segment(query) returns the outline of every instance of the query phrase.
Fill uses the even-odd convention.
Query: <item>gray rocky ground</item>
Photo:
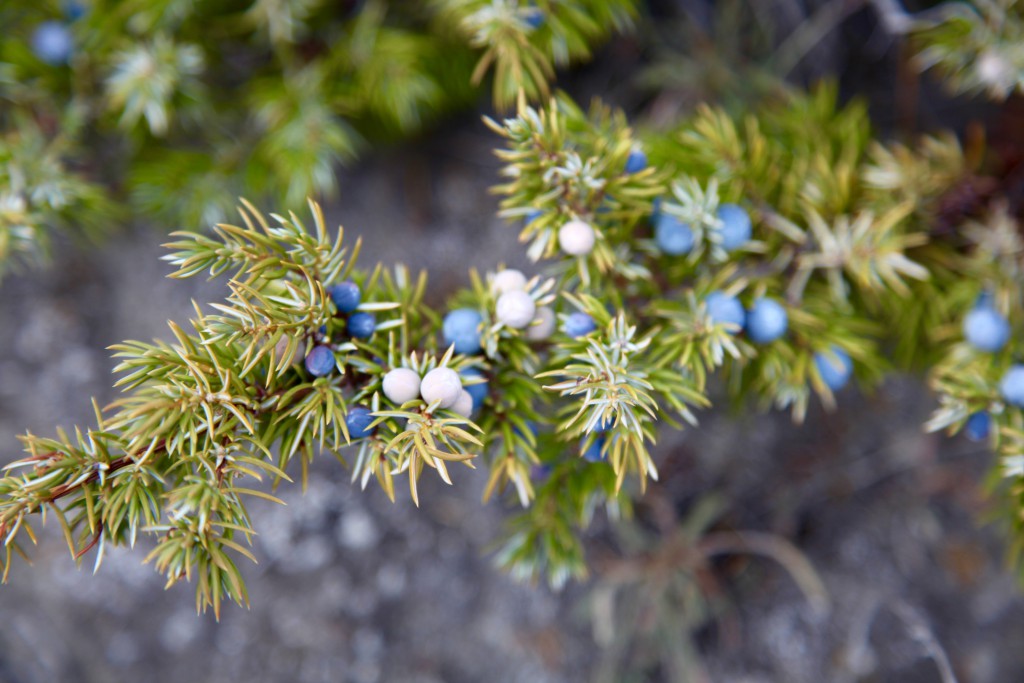
[[[492,568],[487,550],[506,512],[497,504],[481,507],[482,473],[459,472],[452,487],[429,483],[419,511],[403,496],[393,505],[377,490],[358,491],[331,458],[323,460],[305,497],[296,488],[282,490],[288,508],[254,505],[259,565],[247,568],[252,609],[228,608],[218,624],[208,615],[197,618],[188,586],[164,591],[160,577],[140,562],[146,550],[111,552],[98,575],[74,567],[54,527],[44,533],[33,570],[20,565],[0,594],[0,682],[200,681],[503,682],[584,681],[596,678],[606,659],[594,636],[608,633],[608,624],[592,623],[589,596],[605,584],[601,569],[621,566],[624,543],[601,519],[588,537],[598,568],[593,581],[557,594],[516,584]],[[785,572],[765,559],[726,558],[713,565],[730,608],[695,634],[709,680],[742,683],[946,682],[937,663],[947,656],[960,682],[1007,683],[1024,680],[1024,609],[1019,590],[1001,563],[1002,550],[996,529],[979,525],[987,505],[978,484],[990,456],[967,442],[923,435],[919,427],[931,404],[917,379],[895,379],[870,399],[848,392],[834,416],[813,411],[802,430],[782,415],[753,416],[711,411],[701,427],[661,443],[662,480],[647,493],[634,531],[683,516],[703,493],[722,491],[728,503],[719,528],[769,531],[796,542],[820,574],[832,602],[828,613],[814,611]],[[44,434],[90,419],[89,395],[112,400],[108,345],[123,339],[164,335],[166,319],[186,320],[192,298],[205,302],[222,294],[219,284],[168,281],[159,258],[163,233],[139,227],[92,249],[61,248],[51,269],[9,278],[0,289],[0,438],[4,461],[17,457],[16,435],[27,429]],[[467,281],[467,264],[489,269],[502,261],[522,264],[514,229],[494,219],[492,137],[469,120],[417,148],[385,153],[342,173],[342,194],[329,216],[366,241],[364,258],[430,268],[438,297]],[[673,680],[672,668],[640,665],[647,647],[634,642],[609,680]]]

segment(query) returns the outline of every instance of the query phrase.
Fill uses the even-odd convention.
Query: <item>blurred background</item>
[[[983,479],[991,456],[976,444],[921,432],[932,403],[919,377],[893,377],[871,397],[846,391],[833,415],[815,407],[801,428],[785,414],[758,415],[719,408],[701,415],[701,428],[663,436],[657,451],[661,480],[648,488],[631,523],[597,519],[586,535],[592,578],[559,592],[517,584],[492,566],[489,552],[507,512],[501,503],[480,504],[485,471],[457,471],[452,488],[430,479],[419,511],[403,496],[393,505],[374,487],[362,493],[330,457],[319,463],[305,496],[293,486],[279,491],[288,507],[253,504],[259,565],[245,567],[253,607],[197,616],[189,586],[164,591],[161,578],[141,562],[146,549],[109,551],[100,573],[76,569],[55,526],[48,527],[34,553],[35,568],[18,565],[0,592],[0,682],[92,681],[499,682],[587,681],[864,682],[868,681],[1005,683],[1024,679],[1024,609],[1018,583],[1004,568],[998,530],[987,525]],[[582,103],[597,95],[653,127],[673,120],[703,100],[736,104],[782,79],[803,86],[825,77],[837,80],[844,98],[866,98],[879,131],[898,138],[943,128],[992,137],[1024,120],[1014,99],[1000,105],[948,94],[937,81],[911,67],[905,44],[884,23],[885,3],[818,0],[650,0],[635,33],[613,37],[586,65],[560,72],[556,83]],[[188,320],[192,301],[211,301],[224,296],[223,282],[168,281],[160,247],[170,226],[139,221],[93,246],[57,236],[50,268],[8,275],[0,288],[0,437],[5,461],[20,456],[16,437],[27,430],[44,435],[93,420],[89,395],[104,404],[114,398],[107,345],[166,335],[166,320]],[[401,262],[430,272],[434,304],[468,281],[467,265],[486,270],[503,263],[534,273],[516,240],[517,227],[495,218],[496,140],[479,119],[493,113],[485,92],[475,106],[336,168],[338,193],[328,206],[328,222],[364,239],[363,264]],[[757,552],[738,552],[697,533],[708,527],[755,532]]]

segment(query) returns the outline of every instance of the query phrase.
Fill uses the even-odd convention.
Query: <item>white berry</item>
[[[588,254],[593,249],[596,238],[594,230],[588,223],[575,219],[568,222],[561,227],[558,234],[559,245],[566,254],[578,256]]]
[[[496,274],[493,279],[491,284],[491,288],[494,293],[498,295],[511,291],[524,290],[527,283],[527,279],[524,274],[518,270],[512,269],[506,269]]]
[[[419,374],[409,368],[399,367],[391,370],[384,376],[382,386],[384,395],[395,404],[401,405],[415,399],[419,396],[421,380]]]
[[[427,405],[439,400],[439,408],[451,408],[459,398],[462,387],[458,373],[449,368],[441,367],[430,371],[424,376],[420,385],[420,393]]]
[[[536,305],[532,297],[524,291],[516,290],[504,293],[498,299],[496,307],[496,315],[498,320],[509,327],[516,329],[522,329],[531,323],[536,313]]]
[[[473,409],[473,399],[469,392],[463,389],[451,409],[456,413],[467,418],[471,416]]]
[[[547,339],[555,331],[557,322],[555,313],[550,307],[544,306],[538,309],[535,317],[532,323],[527,329],[526,335],[528,339],[536,341]]]

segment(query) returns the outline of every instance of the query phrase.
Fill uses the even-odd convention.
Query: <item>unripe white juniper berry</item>
[[[527,279],[523,273],[515,269],[506,269],[496,274],[493,279],[491,285],[492,291],[497,295],[512,291],[524,290],[527,283]]]
[[[396,404],[401,405],[418,397],[420,392],[421,377],[416,372],[408,368],[401,367],[390,370],[383,378],[382,387],[383,392],[387,398]]]
[[[451,408],[459,398],[462,387],[458,373],[448,367],[441,367],[430,371],[424,376],[420,385],[420,393],[424,401],[429,404],[439,400],[439,408]]]
[[[567,254],[577,256],[585,255],[591,252],[596,240],[596,235],[592,226],[585,222],[574,218],[559,228],[558,237],[560,248]]]
[[[526,331],[526,335],[529,340],[538,341],[546,339],[552,335],[556,329],[557,323],[555,312],[549,307],[543,306],[538,308],[533,321]]]
[[[518,290],[504,293],[498,299],[496,306],[496,316],[499,321],[514,329],[522,329],[529,325],[533,320],[536,313],[536,305],[532,297],[524,291]]]
[[[451,409],[456,413],[464,417],[469,418],[473,412],[474,404],[473,397],[463,388]]]

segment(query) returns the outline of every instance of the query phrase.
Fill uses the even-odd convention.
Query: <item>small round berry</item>
[[[527,327],[534,319],[536,312],[536,305],[532,297],[524,291],[514,290],[503,293],[498,299],[496,306],[496,316],[499,321],[512,328],[519,329]]]
[[[474,401],[472,396],[463,388],[451,409],[454,412],[464,417],[468,418],[472,415],[474,408]]]
[[[597,325],[591,316],[582,312],[574,312],[567,317],[563,326],[563,331],[570,337],[577,338],[590,333],[597,329]]]
[[[526,335],[529,340],[534,341],[540,341],[548,338],[554,333],[557,323],[555,312],[550,307],[542,306],[537,309],[537,313],[531,325],[527,328]]]
[[[325,376],[331,373],[336,367],[336,361],[333,352],[327,346],[319,345],[313,348],[305,357],[305,367],[310,374],[317,377]]]
[[[720,244],[726,252],[732,251],[748,243],[752,236],[752,228],[750,216],[744,209],[735,204],[724,204],[719,207],[717,216],[723,222],[719,232],[721,239]]]
[[[728,330],[734,334],[743,329],[746,322],[746,313],[740,301],[735,297],[720,291],[713,291],[705,299],[705,305],[708,315],[714,324],[729,324],[737,326],[735,330]]]
[[[499,295],[510,291],[525,290],[527,283],[527,279],[523,273],[515,269],[505,269],[495,275],[491,283],[491,289],[495,294]]]
[[[430,371],[424,377],[420,385],[420,393],[423,399],[428,405],[439,400],[439,407],[444,409],[451,408],[457,401],[462,390],[461,380],[455,371],[446,367],[441,367]]]
[[[632,150],[629,155],[625,167],[625,174],[634,174],[643,170],[647,165],[647,157],[643,150],[638,147]]]
[[[409,368],[400,367],[390,370],[384,377],[382,383],[382,389],[385,396],[395,404],[400,405],[418,398],[420,389],[420,375]]]
[[[45,21],[36,28],[31,37],[31,47],[36,56],[42,61],[51,65],[58,65],[67,63],[73,51],[73,42],[71,33],[63,23],[55,21]]]
[[[595,433],[602,434],[608,431],[614,426],[615,421],[614,417],[606,416],[595,424],[593,430]]]
[[[655,224],[655,240],[659,248],[666,254],[676,256],[689,253],[693,248],[695,241],[695,236],[690,226],[682,222],[676,217],[664,212],[658,212]]]
[[[965,317],[963,324],[963,333],[968,342],[977,349],[987,352],[996,352],[1003,348],[1009,340],[1011,332],[1009,322],[993,308],[985,307],[972,309]]]
[[[357,338],[368,338],[372,336],[376,328],[376,319],[374,314],[366,312],[355,312],[349,318],[347,324],[347,330],[350,336]]]
[[[832,391],[837,391],[843,388],[848,382],[852,374],[853,368],[853,361],[846,352],[837,346],[832,345],[827,353],[818,352],[814,356],[814,362],[820,376],[825,385]]]
[[[1006,401],[1012,405],[1020,407],[1024,407],[1024,365],[1017,364],[1011,367],[1002,378],[1000,384],[1000,390],[1001,394]]]
[[[349,313],[356,310],[361,302],[361,291],[359,286],[350,281],[346,281],[329,288],[328,292],[338,311],[342,313]]]
[[[351,439],[358,439],[367,437],[372,435],[374,430],[370,425],[376,419],[372,414],[370,410],[361,406],[357,406],[348,410],[345,420],[346,426]]]
[[[785,308],[774,299],[762,298],[755,301],[747,315],[746,322],[746,331],[751,340],[757,343],[763,344],[771,342],[783,336],[788,328],[788,315]]]
[[[582,220],[574,219],[563,225],[558,231],[558,240],[562,251],[569,255],[580,256],[590,253],[595,245],[596,235],[592,226]]]
[[[991,416],[986,412],[981,411],[971,414],[968,418],[964,427],[964,433],[967,438],[972,441],[978,442],[986,440],[990,434],[991,426]]]
[[[452,310],[445,316],[442,327],[442,332],[446,344],[450,345],[454,344],[456,353],[470,355],[481,351],[481,335],[480,328],[483,322],[482,316],[475,310],[467,308]]]
[[[589,462],[598,462],[604,459],[604,455],[602,451],[606,441],[605,436],[601,435],[594,439],[592,443],[583,453],[582,457]],[[587,442],[585,437],[581,442],[581,447]]]
[[[523,20],[531,29],[538,29],[545,23],[545,15],[543,11],[536,7],[535,3],[531,2],[522,15]]]
[[[543,211],[536,209],[532,209],[526,213],[524,217],[524,223],[529,224],[538,219],[543,215]]]
[[[489,383],[485,381],[478,383],[464,385],[464,389],[469,393],[473,400],[473,409],[476,410],[480,408],[488,396],[489,390]],[[461,376],[465,378],[472,378],[485,377],[484,373],[476,368],[468,368],[461,371]]]
[[[62,8],[67,19],[72,22],[82,18],[86,13],[87,9],[82,3],[75,0],[66,0],[62,4]]]

